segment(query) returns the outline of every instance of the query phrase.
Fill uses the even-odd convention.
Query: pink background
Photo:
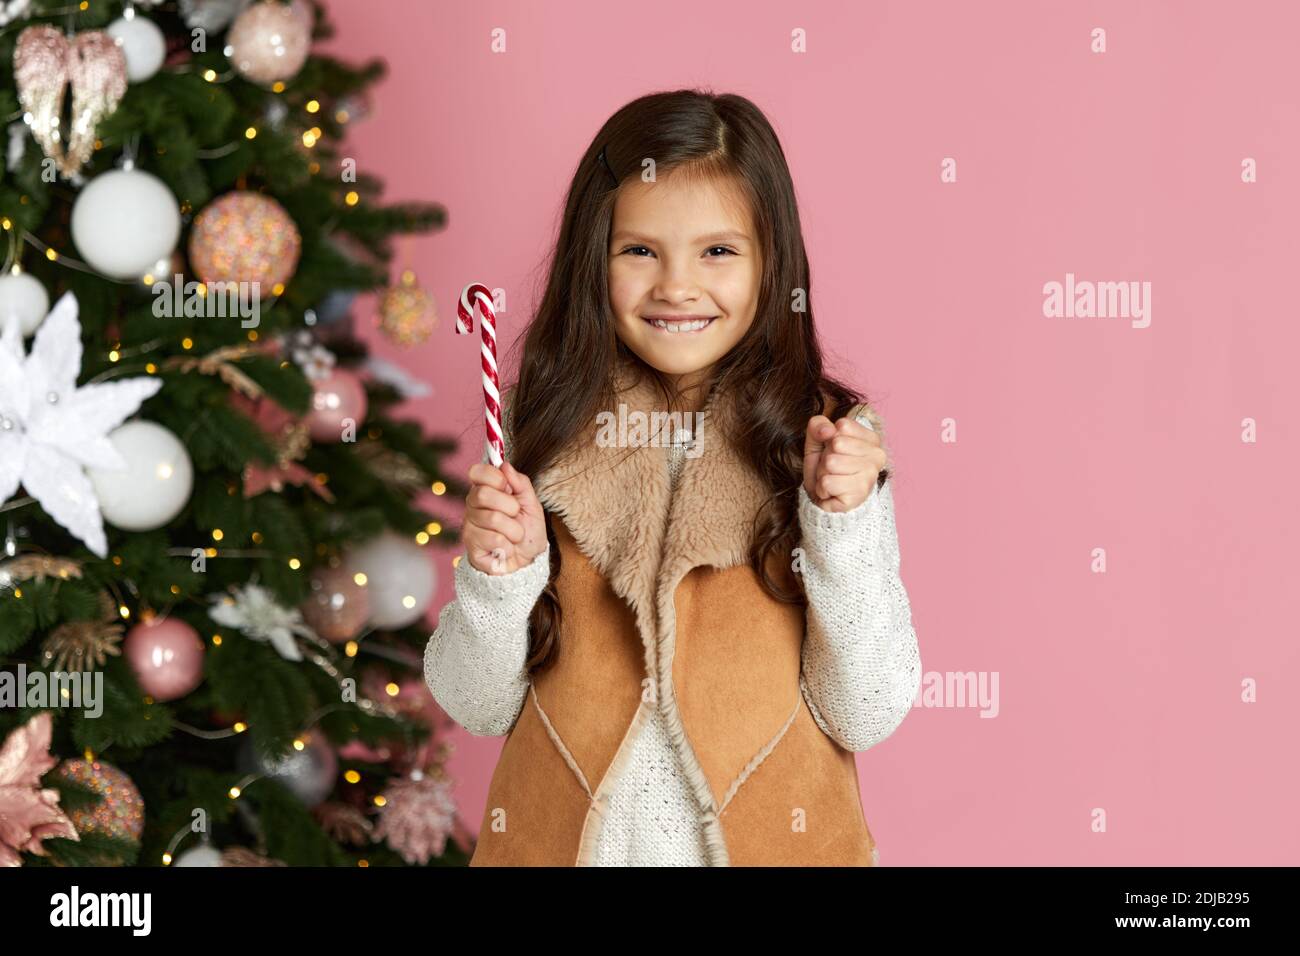
[[[404,353],[372,334],[377,352],[433,383],[435,395],[409,405],[435,432],[459,434],[463,450],[449,465],[462,475],[482,449],[475,341],[453,336],[454,299],[469,280],[508,290],[501,338],[510,343],[528,319],[568,182],[581,152],[607,115],[642,93],[694,85],[750,96],[774,123],[792,168],[813,268],[813,301],[829,356],[878,403],[890,431],[903,568],[925,672],[998,672],[1000,713],[988,720],[974,707],[916,707],[891,738],[858,757],[864,805],[884,865],[1295,864],[1300,861],[1297,795],[1297,568],[1296,273],[1300,242],[1300,12],[1293,3],[834,3],[660,1],[656,3],[332,1],[338,54],[384,56],[392,70],[352,142],[360,166],[388,180],[387,199],[436,199],[450,210],[445,232],[401,241],[402,260],[436,296],[442,321],[433,342]],[[1044,318],[1042,285],[1070,272],[1082,280],[1152,282],[1150,328],[1122,319]],[[457,733],[458,801],[475,832],[502,740]],[[452,597],[449,551],[440,551],[438,609]],[[489,52],[492,28],[506,28],[508,53]],[[957,159],[957,183],[939,181],[943,157]],[[1107,29],[1107,53],[1090,52],[1092,28]],[[1244,157],[1258,161],[1258,183],[1240,181]],[[807,30],[807,53],[789,51],[793,28]],[[1105,548],[1108,572],[1092,573],[1092,549]],[[1092,809],[1106,810],[1107,833],[1091,832]],[[1257,421],[1258,442],[1242,442],[1242,419]],[[1241,701],[1246,678],[1258,682],[1258,703]],[[957,442],[943,442],[944,421],[956,422]]]

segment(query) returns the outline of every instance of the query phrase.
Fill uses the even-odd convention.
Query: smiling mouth
[[[697,333],[708,328],[719,316],[706,317],[658,318],[650,318],[642,316],[642,319],[654,328],[669,334],[690,334]]]

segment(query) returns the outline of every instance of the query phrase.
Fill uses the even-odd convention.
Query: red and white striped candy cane
[[[496,318],[490,290],[482,283],[470,283],[463,290],[458,304],[456,327],[456,334],[469,334],[473,332],[473,312],[476,305],[482,314],[482,335],[481,354],[482,378],[485,406],[486,438],[490,462],[497,467],[501,467],[504,457],[504,448],[500,421],[501,415],[499,383],[496,353]]]

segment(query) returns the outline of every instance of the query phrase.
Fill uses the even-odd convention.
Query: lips
[[[643,320],[658,330],[671,334],[691,334],[701,331],[710,325],[718,316],[692,315],[687,316],[665,315],[642,316]]]

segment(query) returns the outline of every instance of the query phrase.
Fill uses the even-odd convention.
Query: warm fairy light
[[[181,345],[183,349],[188,350],[192,349],[193,345],[193,341],[190,337],[186,337],[182,339]]]
[[[130,615],[130,609],[124,605],[118,607],[119,613],[121,617],[125,619],[129,619]]]
[[[243,733],[247,728],[247,724],[241,721],[237,721],[233,726],[233,730],[237,733]]]
[[[272,86],[272,91],[276,93],[281,93],[286,88],[284,82],[277,80]]]
[[[359,586],[366,586],[368,582],[368,576],[363,572],[358,571],[353,576],[354,582]]]
[[[108,355],[110,362],[116,362],[120,360],[120,354],[118,350],[111,350]]]
[[[442,528],[440,523],[436,521],[433,521],[426,525],[426,531],[431,535],[437,535],[441,532]]]
[[[204,79],[209,82],[213,82],[217,79],[217,74],[215,70],[208,68],[210,69],[205,70],[203,74]]]
[[[315,175],[319,173],[320,169],[320,164],[313,160],[309,165],[308,169],[310,174]]]
[[[52,248],[46,248],[46,256],[49,260],[53,261],[57,261],[58,253]]]
[[[301,566],[301,562],[298,558],[294,557],[294,558],[289,559],[288,563],[290,568],[294,570],[298,570]]]
[[[354,190],[350,190],[345,196],[345,203],[349,206],[353,206],[357,204],[359,200],[359,196],[358,192]]]
[[[170,865],[173,859],[170,853],[165,852],[162,856],[162,861],[164,865]]]
[[[142,278],[142,282],[144,285],[151,286],[154,284],[154,278],[152,274],[146,273]]]
[[[373,801],[376,806],[381,807],[385,806],[387,802],[385,797],[381,794],[375,796]]]
[[[14,595],[16,599],[22,599],[22,592],[21,588],[14,588]]]
[[[254,139],[257,135],[257,131],[255,127],[250,126],[246,129],[245,134],[246,138],[250,140]]]
[[[398,685],[394,682],[389,682],[385,687],[385,691],[389,696],[394,697],[398,696],[400,689]]]
[[[354,784],[360,782],[361,776],[359,772],[351,769],[345,772],[344,777],[346,782]]]
[[[443,495],[446,490],[446,486],[444,482],[440,481],[436,481],[432,483],[431,488],[432,492],[436,495]]]
[[[347,123],[350,117],[347,111],[343,109],[336,110],[335,118],[338,123],[343,124]]]
[[[315,99],[311,99],[305,105],[306,112],[315,113],[319,111],[320,107],[319,101]]]
[[[256,544],[261,544],[263,540],[263,537],[260,531],[253,531],[251,537],[252,542]]]
[[[292,744],[295,750],[301,751],[305,749],[305,744],[302,739],[298,738],[293,741]]]
[[[359,648],[357,641],[348,641],[345,646],[345,655],[350,658],[353,658],[357,655]]]
[[[180,595],[180,589],[178,585],[172,584],[169,588],[170,593],[174,595]]]
[[[7,217],[2,218],[4,219],[0,219],[0,227],[1,225],[5,231],[9,230],[12,226],[11,220]]]
[[[146,372],[149,374],[156,374],[157,370],[156,364],[152,362],[146,363]]]
[[[305,147],[310,148],[314,147],[318,138],[311,130],[303,131],[302,137],[302,141]]]
[[[402,598],[402,605],[407,609],[413,608],[416,604],[416,600],[412,595],[407,595]]]
[[[461,555],[457,555],[453,557],[452,564],[453,568],[457,568],[459,565],[461,559]]]
[[[221,541],[224,536],[223,532],[219,529],[213,529],[211,535],[214,541]]]
[[[248,340],[254,342],[258,340],[258,334],[256,330],[250,330],[247,334]]]
[[[216,548],[210,546],[206,551],[206,557],[216,557],[218,552]]]
[[[424,545],[428,543],[429,539],[429,535],[426,531],[421,531],[416,534],[415,539],[419,545]]]
[[[112,559],[112,563],[116,566],[122,566],[122,559],[119,555],[114,555]]]
[[[232,786],[229,791],[229,795],[231,799],[238,799],[241,793],[240,789],[236,786]]]
[[[357,861],[358,868],[368,868],[369,864],[368,860],[361,859]]]
[[[212,642],[214,646],[220,646],[222,643],[222,638],[220,634],[215,634],[212,638]]]
[[[277,282],[272,286],[272,291],[275,296],[279,296],[283,294],[285,287],[283,283]]]

